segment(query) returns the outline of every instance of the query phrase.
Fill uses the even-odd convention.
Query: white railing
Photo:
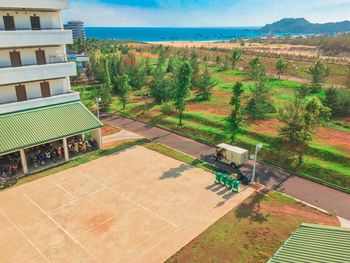
[[[25,8],[29,9],[33,9],[60,10],[67,9],[69,8],[69,4],[68,0],[1,0],[1,7],[2,9],[6,8],[11,9],[15,9],[19,8],[21,9]]]
[[[18,83],[23,83],[33,81],[42,80],[46,80],[58,78],[62,78],[71,76],[75,76],[77,73],[76,64],[73,62],[63,62],[57,63],[40,65],[36,65],[8,68],[0,68],[0,85],[4,85]]]
[[[44,98],[39,98],[31,99],[26,101],[18,102],[12,102],[4,104],[0,104],[0,115],[8,113],[21,111],[30,109],[37,108],[69,102],[76,101],[80,100],[80,96],[79,93],[75,92],[71,92],[71,93],[62,94]]]
[[[73,43],[72,34],[71,30],[53,29],[48,30],[24,30],[8,31],[0,30],[0,48],[13,47],[38,46],[57,45],[64,45]]]

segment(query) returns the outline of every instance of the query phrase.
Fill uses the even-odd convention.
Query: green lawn
[[[256,193],[238,207],[230,212],[220,219],[173,256],[165,262],[170,263],[182,262],[219,263],[244,263],[267,262],[278,249],[293,232],[299,227],[301,223],[319,223],[339,226],[335,216],[329,216],[313,209],[305,206],[284,195],[275,192],[271,192],[267,195]]]
[[[246,263],[267,262],[278,249],[293,232],[299,227],[301,223],[319,223],[339,226],[336,217],[323,214],[320,212],[296,202],[292,199],[276,192],[272,192],[267,195],[256,193],[235,209],[230,212],[220,219],[173,256],[165,262],[167,263],[186,262],[191,263],[197,262],[204,263],[209,262],[213,263],[238,262]]]

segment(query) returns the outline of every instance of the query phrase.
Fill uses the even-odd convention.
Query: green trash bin
[[[234,180],[233,185],[233,191],[237,193],[239,192],[239,187],[240,183],[239,180]]]
[[[222,173],[220,172],[216,172],[215,175],[215,182],[216,184],[220,184],[221,183]]]
[[[228,174],[224,173],[221,178],[221,184],[225,186],[228,178]]]
[[[226,186],[228,189],[232,189],[233,188],[233,184],[234,180],[232,177],[228,177],[226,182]]]

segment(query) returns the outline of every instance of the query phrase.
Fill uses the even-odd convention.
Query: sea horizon
[[[267,36],[257,30],[261,27],[86,27],[86,35],[88,38],[107,39],[130,40],[145,42],[203,42],[226,41],[238,38],[251,38]]]

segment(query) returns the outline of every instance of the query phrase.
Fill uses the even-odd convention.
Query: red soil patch
[[[154,54],[147,52],[140,52],[134,51],[133,54],[134,52],[135,56],[146,58],[158,59],[160,57],[156,54]]]
[[[221,107],[220,105],[212,104],[211,104],[192,103],[187,106],[187,110],[193,112],[200,112],[204,113],[213,114],[224,116],[228,116],[230,114],[230,110],[228,107],[226,108]]]
[[[260,205],[256,207],[260,210],[258,211],[286,218],[290,218],[297,217],[303,218],[303,220],[311,222],[317,224],[322,224],[326,225],[335,226],[339,225],[339,222],[337,218],[333,216],[329,216],[317,210],[310,210],[310,208],[302,204],[300,204],[296,207],[297,206],[285,205],[273,206],[264,204],[260,204]]]
[[[249,129],[254,132],[261,134],[273,136],[277,136],[281,127],[281,125],[279,121],[275,119],[273,120],[255,120],[250,123],[249,124]]]
[[[346,117],[343,119],[346,123],[350,123],[350,117]]]
[[[316,135],[316,139],[321,142],[325,144],[331,145],[346,151],[346,152],[350,152],[350,133],[345,132],[330,128],[324,127],[320,127],[322,128],[319,128],[317,133]],[[350,122],[350,117],[349,120]]]
[[[106,136],[111,135],[117,133],[118,133],[122,130],[113,126],[107,125],[109,124],[104,124],[103,128],[102,129],[102,136]]]

